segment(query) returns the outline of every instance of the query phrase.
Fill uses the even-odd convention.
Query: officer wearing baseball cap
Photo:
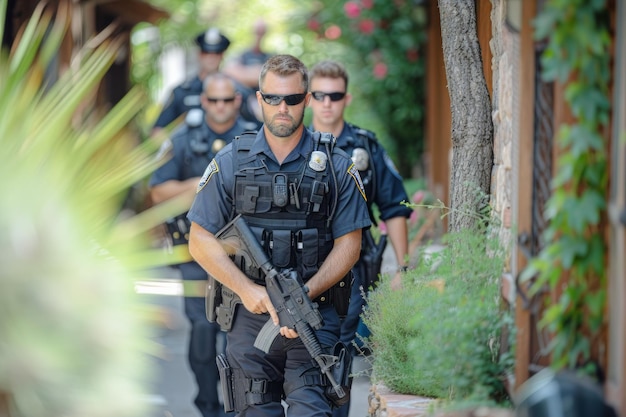
[[[201,108],[200,94],[203,92],[203,80],[210,74],[218,72],[223,59],[223,54],[230,44],[230,40],[220,32],[219,28],[210,28],[197,36],[195,40],[199,48],[198,61],[198,74],[191,79],[186,81],[174,88],[160,115],[155,123],[154,128],[159,129],[168,125],[181,115],[194,108]]]

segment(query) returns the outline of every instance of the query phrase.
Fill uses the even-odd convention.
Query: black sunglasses
[[[259,91],[264,101],[268,104],[274,106],[278,105],[284,100],[287,105],[292,106],[302,103],[306,97],[307,93],[285,95],[269,94],[265,94]]]
[[[217,98],[206,96],[208,102],[214,104],[220,101],[221,101],[225,103],[231,103],[235,101],[235,97],[219,98]]]
[[[316,92],[312,92],[312,95],[315,100],[320,101],[324,101],[324,100],[327,95],[330,99],[330,100],[334,102],[342,100],[345,97],[346,93],[344,92],[338,92],[326,93],[318,91],[314,91]]]

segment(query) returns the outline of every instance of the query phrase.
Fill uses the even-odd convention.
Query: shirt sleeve
[[[176,87],[172,92],[169,97],[166,103],[158,117],[154,125],[156,127],[163,128],[167,126],[172,122],[179,116],[185,112],[185,110],[182,104],[183,97],[183,93],[180,87]]]
[[[171,180],[182,181],[188,179],[183,177],[183,168],[185,161],[185,150],[187,138],[187,128],[183,126],[175,130],[170,139],[164,142],[158,154],[170,154],[170,159],[153,172],[148,183],[149,188]]]
[[[396,217],[410,217],[413,210],[411,208],[401,204],[404,201],[410,202],[409,198],[404,187],[403,179],[395,167],[392,160],[381,146],[377,146],[377,150],[373,155],[373,161],[376,171],[376,186],[377,186],[374,203],[376,204],[380,212],[380,217],[382,221]]]
[[[224,155],[221,153],[209,163],[199,183],[194,201],[191,208],[188,213],[188,220],[196,223],[208,231],[214,234],[218,232],[229,220],[233,208],[232,187],[223,173],[233,173],[231,152],[229,152]]]
[[[169,142],[171,149],[168,151],[164,151],[171,154],[170,159],[154,171],[149,181],[149,186],[150,188],[171,180],[175,180],[182,181],[182,165],[184,162],[184,148],[179,140],[174,137],[163,144],[165,145]]]

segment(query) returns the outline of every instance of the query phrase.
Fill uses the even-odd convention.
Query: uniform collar
[[[352,129],[350,124],[344,120],[344,122],[342,130],[340,134],[336,139],[337,141],[336,145],[341,148],[344,149],[344,147],[348,145],[348,139],[350,136],[354,136]],[[313,125],[312,124],[310,128],[311,132],[315,131],[313,127]]]
[[[342,131],[337,139],[337,146],[338,146],[343,149],[347,144],[348,146],[348,138],[355,135],[354,134],[350,126],[344,119],[344,125]]]
[[[283,162],[283,164],[298,159],[293,155],[298,155],[298,156],[306,159],[313,149],[313,143],[310,132],[305,126],[303,133],[297,146]],[[267,142],[263,128],[258,131],[249,153],[256,155],[263,154],[274,159],[273,154]]]
[[[220,133],[215,132],[207,123],[206,119],[203,120],[202,128],[205,134],[214,136],[219,137],[231,139],[233,138],[245,130],[243,121],[239,116],[233,125],[229,129],[224,132]]]

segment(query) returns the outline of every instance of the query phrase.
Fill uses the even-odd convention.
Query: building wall
[[[515,115],[520,111],[518,106],[519,100],[519,34],[513,30],[505,22],[506,11],[504,0],[493,0],[493,8],[491,12],[491,19],[493,36],[490,43],[493,56],[492,63],[493,84],[492,89],[492,115],[494,127],[494,165],[492,171],[492,183],[491,187],[492,201],[492,207],[495,215],[500,221],[503,226],[501,234],[502,242],[512,248],[514,233],[514,225],[512,219],[512,212],[515,205],[514,201],[518,178],[517,171],[517,161],[514,157],[517,153],[517,145],[519,141],[517,124],[519,119]],[[513,251],[509,251],[505,273],[515,275],[515,266],[513,260]],[[510,299],[514,298],[514,293],[510,292],[505,295]],[[514,286],[509,286],[509,291],[513,290]]]

